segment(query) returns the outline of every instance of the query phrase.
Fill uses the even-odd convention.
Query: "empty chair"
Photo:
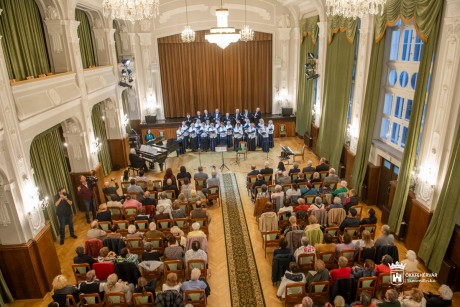
[[[270,247],[278,247],[280,240],[279,235],[280,237],[280,234],[278,230],[274,230],[276,231],[272,231],[262,232],[263,242],[263,246],[265,254],[265,258],[266,256],[267,248]]]
[[[75,279],[77,284],[81,282],[86,280],[86,274],[89,270],[90,272],[90,265],[87,263],[82,263],[80,264],[72,264],[72,270],[74,274]]]

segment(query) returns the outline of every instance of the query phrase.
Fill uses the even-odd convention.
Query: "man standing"
[[[65,224],[69,225],[70,236],[75,239],[78,237],[74,234],[72,209],[71,207],[73,203],[72,201],[68,199],[68,195],[65,188],[60,188],[57,195],[55,197],[56,214],[58,218],[60,226],[60,244],[63,245],[65,236]]]
[[[90,223],[89,212],[91,210],[94,221],[96,218],[96,203],[94,197],[93,186],[87,182],[86,177],[82,175],[81,177],[80,175],[80,183],[81,183],[77,188],[79,196],[83,201],[85,205],[86,210],[85,214],[87,223]]]

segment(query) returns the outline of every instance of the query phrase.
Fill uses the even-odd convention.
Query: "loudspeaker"
[[[156,115],[146,115],[145,118],[145,122],[148,123],[156,123],[157,117]]]
[[[286,116],[284,117],[291,116],[293,113],[293,108],[282,108],[282,116]]]

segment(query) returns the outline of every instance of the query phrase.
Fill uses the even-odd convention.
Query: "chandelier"
[[[246,14],[246,0],[245,1],[245,24],[243,28],[243,29],[240,30],[240,34],[241,36],[240,40],[245,42],[250,41],[252,41],[254,38],[254,33],[252,29],[247,25]]]
[[[366,15],[375,15],[379,14],[382,15],[384,10],[384,6],[387,0],[326,0],[326,15],[341,16],[347,18],[351,18],[355,19],[364,17]]]
[[[229,44],[236,42],[240,39],[240,34],[235,32],[235,28],[228,27],[228,14],[229,16],[228,9],[222,8],[222,0],[221,1],[221,8],[216,10],[217,23],[217,27],[210,29],[210,33],[205,35],[205,39],[209,42],[218,45],[221,49],[225,49]]]
[[[116,19],[127,20],[133,22],[147,19],[149,20],[159,15],[159,7],[160,3],[159,0],[103,0],[103,12],[104,16],[108,17],[109,15],[112,19]]]
[[[191,28],[188,23],[188,15],[187,0],[185,0],[186,8],[186,18],[187,24],[184,29],[181,33],[181,38],[182,42],[186,43],[190,43],[195,41],[195,33]]]

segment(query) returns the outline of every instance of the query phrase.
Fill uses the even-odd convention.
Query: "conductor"
[[[65,224],[69,225],[69,231],[72,238],[76,239],[77,237],[74,232],[73,221],[73,215],[71,207],[73,203],[68,197],[68,193],[67,193],[65,188],[60,188],[57,195],[55,197],[54,201],[56,209],[56,214],[58,218],[60,226],[60,244],[63,245],[65,236]]]

